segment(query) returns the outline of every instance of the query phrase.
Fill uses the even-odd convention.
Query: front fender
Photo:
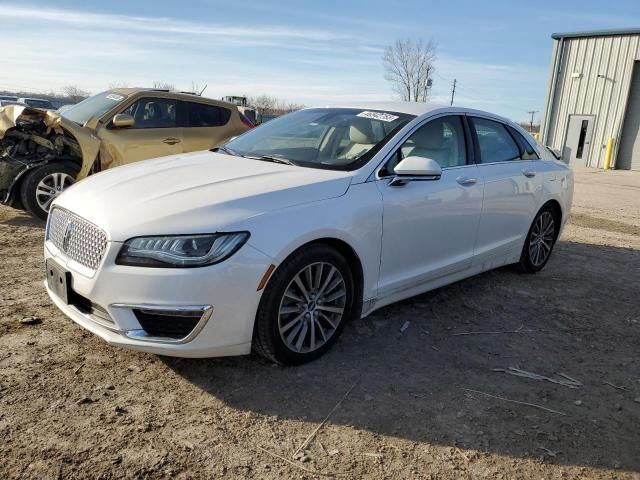
[[[363,272],[363,300],[375,298],[377,291],[382,235],[382,201],[380,193],[373,183],[369,182],[350,186],[348,192],[341,197],[304,204],[267,213],[227,226],[226,231],[246,230],[251,233],[249,244],[273,259],[273,263],[277,266],[296,250],[311,242],[326,238],[339,240],[350,246],[360,260]]]

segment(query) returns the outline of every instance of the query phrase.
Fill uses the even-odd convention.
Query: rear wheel
[[[301,364],[317,358],[329,349],[335,343],[352,311],[354,299],[354,280],[348,264],[344,257],[331,247],[323,245],[311,245],[293,254],[278,268],[269,282],[262,297],[256,318],[253,347],[256,352],[275,362],[286,364]]]
[[[550,258],[557,236],[559,229],[559,220],[551,207],[547,206],[541,209],[536,216],[530,228],[526,239],[518,266],[521,271],[527,273],[534,273],[542,270]]]
[[[21,185],[21,204],[33,215],[44,220],[47,218],[48,212],[51,204],[56,197],[75,182],[75,176],[77,173],[77,168],[72,164],[61,162],[54,162],[34,169],[28,173]]]

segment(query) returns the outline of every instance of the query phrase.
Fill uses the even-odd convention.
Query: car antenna
[[[204,87],[201,91],[200,90],[199,96],[202,96],[202,94],[206,89],[208,85],[206,83]]]

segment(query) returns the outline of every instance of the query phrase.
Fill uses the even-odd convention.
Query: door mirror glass
[[[404,177],[431,177],[433,176],[438,177],[442,175],[442,170],[439,164],[434,159],[416,156],[409,156],[400,161],[395,167],[394,171],[396,175]]]
[[[135,122],[133,117],[128,114],[122,113],[120,114],[116,114],[113,118],[112,122],[115,127],[119,128],[123,128],[132,127]]]

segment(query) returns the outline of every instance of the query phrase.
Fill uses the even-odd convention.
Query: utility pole
[[[452,87],[451,100],[450,105],[453,105],[454,98],[456,89],[457,79],[455,79],[454,78]]]
[[[539,112],[537,111],[528,111],[527,114],[528,112],[531,116],[530,123],[530,133],[533,133],[533,125],[534,115]]]

